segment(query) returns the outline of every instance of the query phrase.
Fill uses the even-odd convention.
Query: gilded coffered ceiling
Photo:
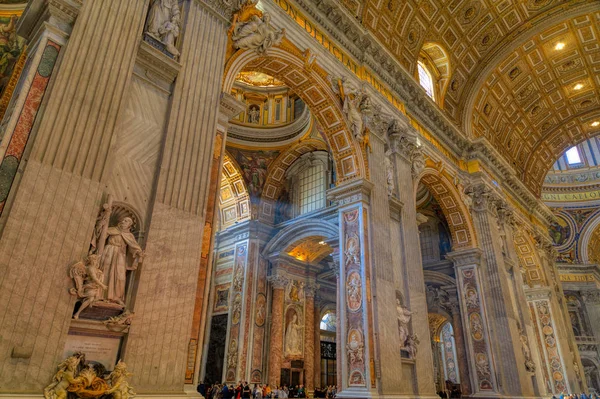
[[[540,192],[545,175],[559,156],[571,146],[597,134],[600,130],[593,122],[600,120],[600,109],[598,101],[600,97],[600,13],[591,13],[559,23],[530,38],[505,57],[487,77],[475,99],[471,122],[472,134],[476,137],[485,137],[509,160],[528,187],[536,193]]]
[[[512,166],[531,191],[539,195],[544,177],[554,161],[566,148],[595,134],[598,130],[590,125],[600,117],[599,99],[600,95],[600,1],[592,0],[449,0],[340,0],[344,5],[399,61],[411,74],[415,74],[417,62],[430,56],[428,49],[438,46],[448,55],[449,78],[447,82],[439,82],[444,89],[439,104],[446,114],[472,138],[486,137]],[[558,42],[564,43],[562,50],[555,50]]]

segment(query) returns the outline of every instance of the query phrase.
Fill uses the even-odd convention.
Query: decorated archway
[[[303,53],[293,44],[285,38],[279,46],[271,48],[265,56],[258,55],[255,51],[240,50],[231,57],[226,65],[223,86],[223,92],[230,92],[238,72],[247,71],[253,71],[265,73],[281,81],[294,90],[310,109],[312,113],[322,128],[335,164],[338,185],[353,179],[368,177],[368,166],[365,151],[353,137],[342,114],[341,101],[333,91],[328,80],[328,73],[315,62],[309,60],[309,53]]]
[[[459,192],[443,173],[432,167],[428,166],[422,171],[414,186],[417,187],[419,182],[425,185],[430,191],[439,204],[447,221],[451,234],[452,249],[455,251],[459,249],[476,247],[476,237],[471,218]]]

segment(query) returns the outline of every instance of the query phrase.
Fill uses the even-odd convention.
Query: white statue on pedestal
[[[145,32],[164,44],[167,51],[176,57],[180,55],[175,46],[175,39],[179,36],[180,24],[180,12],[177,0],[152,0]]]
[[[404,348],[406,346],[406,342],[409,337],[408,322],[409,324],[412,313],[407,307],[401,305],[399,300],[397,297],[396,302],[397,316],[400,341],[401,348]]]

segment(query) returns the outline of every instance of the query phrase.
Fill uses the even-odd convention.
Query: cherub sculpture
[[[82,299],[81,306],[75,314],[73,318],[78,319],[81,312],[85,309],[94,305],[94,303],[103,299],[103,294],[107,287],[103,282],[104,276],[102,270],[99,269],[98,264],[99,259],[97,255],[93,254],[87,256],[84,262],[79,262],[72,266],[70,270],[70,274],[74,281],[76,287],[70,289],[70,293]]]
[[[129,399],[134,397],[135,393],[132,388],[127,381],[127,377],[129,377],[133,374],[127,372],[126,364],[120,360],[119,360],[117,364],[112,372],[109,376],[108,381],[112,387],[105,393],[112,394],[112,399]]]
[[[44,390],[44,399],[67,399],[68,395],[68,386],[75,381],[77,370],[79,365],[85,358],[83,354],[78,352],[64,360],[58,367],[58,370],[53,379],[52,383],[47,386]]]

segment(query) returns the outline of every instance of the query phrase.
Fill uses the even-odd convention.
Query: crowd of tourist
[[[246,381],[240,381],[236,386],[224,382],[221,384],[206,384],[202,383],[198,385],[198,392],[207,399],[269,399],[307,398],[308,396],[306,389],[303,385],[299,385],[288,387],[287,385],[271,387],[269,384],[255,384],[252,386]],[[329,386],[321,388],[315,388],[313,397],[317,398],[332,399],[336,396],[337,390],[335,386]]]
[[[573,394],[567,395],[561,394],[558,398],[555,396],[552,397],[552,399],[600,399],[600,395],[599,397],[596,393],[585,394],[587,393],[583,393],[579,394]]]

